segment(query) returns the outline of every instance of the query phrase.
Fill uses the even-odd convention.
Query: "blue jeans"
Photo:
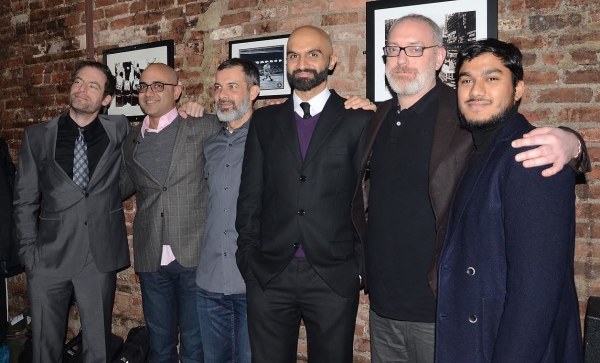
[[[186,268],[175,261],[166,266],[161,266],[158,272],[138,272],[141,288],[143,309],[147,327],[150,333],[149,341],[150,347],[148,363],[178,363],[180,359],[182,363],[204,363],[202,344],[196,309],[196,296],[198,287],[195,282],[195,267]],[[180,337],[180,345],[179,356],[177,351],[178,333]]]
[[[251,363],[251,354],[247,323],[247,309],[246,294],[239,294],[225,295],[221,293],[211,293],[198,287],[197,300],[197,309],[206,362],[213,363]]]

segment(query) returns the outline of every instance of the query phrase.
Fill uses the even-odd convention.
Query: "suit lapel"
[[[139,145],[139,139],[142,138],[141,131],[141,125],[132,130],[133,136],[133,141],[131,145],[127,145],[127,151],[129,152],[125,153],[125,157],[130,159],[131,163],[135,165],[135,171],[143,175],[147,179],[158,185],[162,185],[136,158],[137,149]]]
[[[343,116],[343,112],[339,112],[340,107],[343,107],[343,99],[335,93],[335,91],[331,90],[331,94],[322,111],[310,141],[304,161],[304,164],[308,164],[319,150],[329,135]]]
[[[45,133],[44,137],[45,141],[46,154],[48,158],[47,162],[66,182],[72,184],[74,187],[79,188],[73,181],[65,172],[61,166],[56,162],[55,157],[57,135],[58,127],[58,123],[59,117],[51,120],[46,124]]]
[[[275,115],[276,123],[280,130],[284,139],[288,146],[292,154],[300,166],[303,163],[298,138],[292,96],[287,101],[282,104],[280,110],[279,114]]]
[[[447,152],[451,142],[458,127],[456,121],[455,122],[457,112],[456,105],[456,99],[455,92],[442,87],[440,96],[440,100],[444,100],[447,98],[451,98],[450,102],[438,102],[438,108],[435,122],[432,148],[430,158],[429,174],[430,182],[434,177],[436,172],[442,161],[446,157],[448,157]]]
[[[181,117],[177,116],[179,123],[174,144],[171,160],[170,161],[169,170],[167,174],[166,182],[167,184],[176,163],[172,162],[175,160],[179,160],[183,152],[184,148],[184,141],[183,139],[184,135],[188,135],[187,128],[189,128],[189,122]]]
[[[103,172],[113,150],[117,148],[118,143],[116,139],[117,136],[116,125],[114,122],[107,121],[99,114],[99,120],[103,127],[109,139],[109,143],[106,148],[95,169],[93,175],[90,175],[90,181],[88,186],[88,190],[92,189],[93,187],[98,181]]]

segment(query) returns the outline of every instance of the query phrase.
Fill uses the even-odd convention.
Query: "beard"
[[[219,99],[216,106],[216,113],[219,120],[223,122],[232,122],[240,119],[247,113],[251,106],[250,95],[249,92],[246,97],[242,101],[238,106],[233,100],[225,99]],[[225,110],[221,108],[221,104],[226,102],[231,103],[231,110]]]
[[[416,69],[399,65],[391,69],[386,68],[385,72],[388,83],[391,89],[399,96],[412,96],[421,92],[433,83],[435,84],[436,70],[436,61],[433,57],[424,72],[420,72]],[[396,72],[410,73],[415,75],[415,79],[395,78],[394,76]]]
[[[96,101],[92,100],[87,100],[75,99],[71,93],[69,96],[69,105],[72,110],[76,113],[85,114],[93,114],[99,111],[103,107],[102,103],[102,99]]]
[[[316,70],[308,69],[296,69],[291,73],[287,73],[289,83],[291,87],[295,89],[303,92],[311,90],[318,86],[327,80],[328,75],[329,71],[328,67],[329,65],[329,61],[323,71],[317,72]],[[301,72],[308,72],[312,73],[313,77],[312,78],[304,77],[297,77],[296,75]]]
[[[467,120],[461,110],[459,114],[460,127],[469,131],[485,131],[490,130],[495,128],[509,119],[516,112],[517,106],[517,102],[512,102],[497,114],[493,115],[487,120]],[[514,100],[514,93],[513,98]]]

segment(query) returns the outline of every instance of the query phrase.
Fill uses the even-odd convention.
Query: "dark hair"
[[[242,67],[243,72],[245,76],[245,80],[248,85],[248,88],[255,85],[260,87],[260,80],[259,71],[256,65],[253,61],[248,60],[239,58],[232,58],[223,62],[218,66],[217,71],[235,67]]]
[[[460,69],[465,61],[470,61],[479,56],[486,53],[492,53],[502,61],[503,65],[511,71],[512,76],[513,86],[516,87],[518,81],[523,80],[524,73],[522,63],[522,55],[519,49],[511,43],[507,43],[493,38],[489,38],[476,41],[464,47],[458,52],[455,70],[456,75],[455,79],[457,79],[460,73]]]
[[[116,87],[116,81],[115,77],[107,66],[101,63],[94,61],[90,61],[86,60],[79,63],[76,67],[71,76],[71,82],[74,82],[80,70],[86,67],[94,68],[104,73],[106,77],[106,81],[104,87],[104,92],[103,96],[105,97],[109,95],[113,97]]]

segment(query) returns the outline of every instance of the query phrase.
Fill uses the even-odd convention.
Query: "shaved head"
[[[292,32],[288,41],[288,45],[294,41],[299,38],[306,39],[310,39],[314,44],[319,46],[319,48],[324,55],[328,57],[333,54],[333,48],[331,40],[328,34],[323,30],[317,27],[311,26],[303,26],[298,28]]]

